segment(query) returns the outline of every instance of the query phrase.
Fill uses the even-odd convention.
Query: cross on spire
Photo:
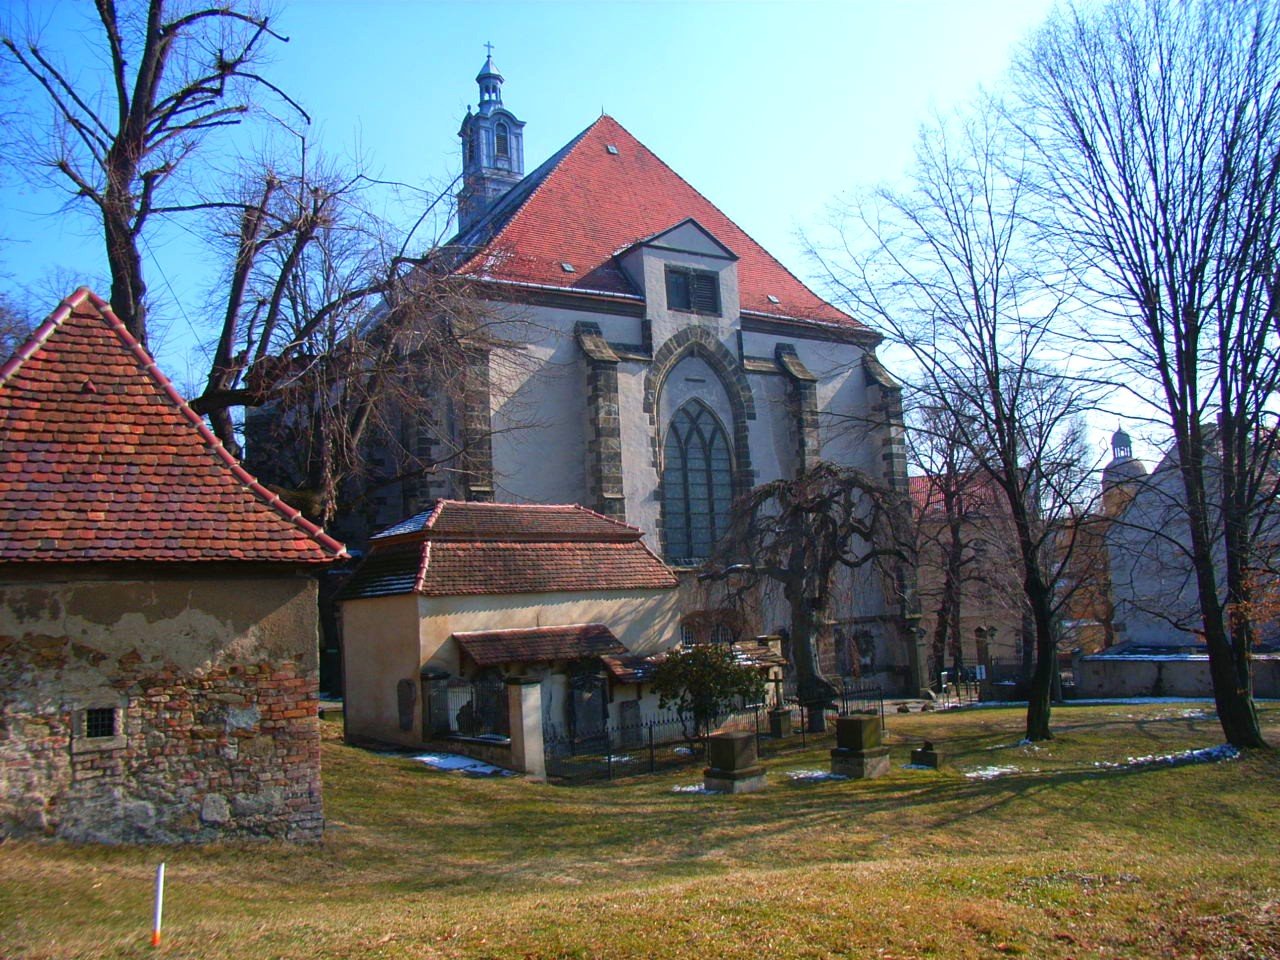
[[[487,52],[487,56],[491,57],[492,51],[494,45],[490,42],[486,42],[484,45]]]

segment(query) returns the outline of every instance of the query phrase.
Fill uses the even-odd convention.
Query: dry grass
[[[698,780],[697,770],[583,786],[549,787],[512,779],[474,780],[327,742],[324,759],[329,833],[321,846],[233,845],[158,850],[9,842],[0,847],[0,955],[8,957],[126,957],[147,955],[151,873],[161,856],[168,861],[166,957],[430,957],[1182,957],[1280,958],[1280,810],[1275,799],[1280,757],[1266,750],[1228,762],[1168,767],[1124,765],[1128,757],[1167,754],[1221,743],[1210,704],[1063,708],[1055,713],[1057,740],[1038,748],[1018,745],[1022,715],[1013,709],[889,717],[895,764],[889,777],[869,782],[791,782],[786,770],[825,768],[828,742],[772,762],[768,791],[736,798],[675,794],[671,787]],[[935,741],[948,764],[938,773],[903,769],[908,747],[925,736]],[[1263,710],[1270,741],[1280,743],[1280,706]],[[985,767],[1017,768],[993,780],[970,779],[963,774]]]

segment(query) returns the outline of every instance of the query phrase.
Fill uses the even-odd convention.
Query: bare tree
[[[1051,692],[1056,670],[1058,588],[1065,557],[1056,539],[1065,519],[1077,513],[1088,472],[1082,468],[1084,391],[1054,363],[1053,325],[1063,300],[1054,277],[1045,273],[1045,251],[1032,250],[1019,158],[985,110],[974,117],[921,133],[912,189],[901,193],[885,190],[860,211],[861,237],[847,233],[845,257],[824,260],[833,281],[851,306],[884,327],[911,352],[916,374],[905,378],[922,401],[946,410],[965,450],[1003,496],[1017,544],[1023,588],[1037,639],[1027,718],[1027,738],[1048,740]]]
[[[2,36],[0,43],[34,87],[31,103],[43,103],[53,112],[50,122],[29,118],[16,126],[17,149],[10,159],[45,170],[78,201],[90,203],[101,222],[111,278],[111,302],[117,315],[139,340],[146,343],[147,292],[140,244],[151,218],[224,206],[227,202],[200,198],[177,188],[175,174],[195,156],[214,131],[239,124],[251,110],[254,90],[266,90],[305,117],[303,110],[256,70],[270,42],[288,40],[272,29],[269,17],[250,4],[208,4],[178,0],[151,0],[147,3],[95,0],[100,29],[94,36],[108,65],[105,74],[82,70],[83,62],[96,55],[91,49],[53,54],[35,37]]]
[[[1156,403],[1172,435],[1189,535],[1187,550],[1194,577],[1219,718],[1228,740],[1238,746],[1264,746],[1252,697],[1249,655],[1254,642],[1252,617],[1236,614],[1254,605],[1250,568],[1257,566],[1276,501],[1275,398],[1280,376],[1280,82],[1280,6],[1267,0],[1167,2],[1163,0],[1120,0],[1101,8],[1062,10],[1049,21],[1016,66],[1020,105],[1015,117],[1034,162],[1027,181],[1043,194],[1050,230],[1076,263],[1077,276],[1099,304],[1114,304],[1113,328],[1090,333],[1111,348],[1111,360],[1129,374],[1137,400]]]
[[[998,617],[1008,630],[1010,620],[1019,622],[1014,634],[1021,634],[1022,593],[1012,527],[1002,505],[1001,494],[966,447],[963,427],[951,409],[926,402],[908,413],[908,461],[923,474],[911,478],[919,599],[926,618],[932,617],[931,658],[935,680],[949,661],[958,669],[963,666],[963,624],[966,613]]]
[[[8,294],[0,294],[0,363],[4,362],[26,340],[34,325],[30,318],[15,304]]]
[[[739,593],[757,590],[766,580],[779,585],[790,612],[789,641],[798,677],[798,694],[802,704],[825,705],[837,694],[834,686],[822,675],[815,646],[821,634],[830,628],[830,615],[839,572],[870,571],[891,595],[898,589],[897,566],[909,560],[912,552],[909,513],[905,496],[856,469],[820,462],[792,480],[781,479],[756,487],[734,504],[727,533],[721,538],[707,567],[718,576],[733,575]],[[810,709],[810,724],[815,731],[824,729],[823,709]]]

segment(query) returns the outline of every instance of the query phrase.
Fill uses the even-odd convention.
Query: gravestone
[[[837,747],[831,751],[831,773],[855,779],[879,777],[887,773],[890,767],[889,748],[881,743],[880,721],[877,714],[854,714],[837,718]]]
[[[704,786],[706,790],[733,794],[753,792],[764,789],[766,785],[765,768],[759,763],[755,735],[747,732],[726,732],[711,735],[707,740],[707,756],[709,765],[704,771]]]
[[[930,741],[925,740],[921,748],[912,749],[910,763],[914,766],[922,766],[937,769],[941,761],[940,755],[934,748]]]
[[[793,731],[792,726],[792,715],[789,707],[770,709],[769,716],[770,736],[776,739],[783,739],[791,736]]]

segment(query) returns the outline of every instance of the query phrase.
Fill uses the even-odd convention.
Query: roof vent
[[[564,273],[575,273],[576,269],[572,263],[566,262],[561,262],[560,266]]]
[[[779,298],[771,294],[767,296],[768,301],[772,304],[780,304]]]
[[[619,151],[616,145],[612,144],[607,144],[606,147],[607,152],[612,155],[619,155]]]

